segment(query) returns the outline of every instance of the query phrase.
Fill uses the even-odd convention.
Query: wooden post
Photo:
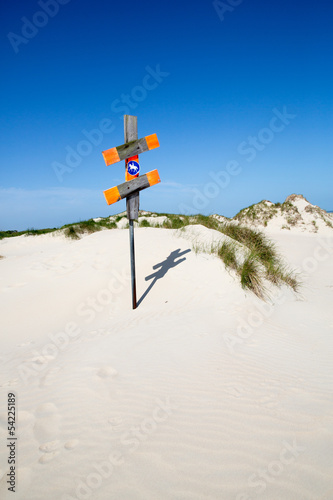
[[[138,220],[139,204],[139,191],[131,195],[126,198],[127,215],[129,222],[130,244],[131,277],[132,293],[132,308],[136,309],[137,305],[136,290],[135,261],[134,229],[134,220]],[[125,143],[138,140],[137,118],[136,116],[126,115],[124,117],[124,129]],[[127,161],[125,167],[127,170]]]
[[[137,308],[136,289],[135,262],[134,231],[134,220],[138,220],[139,208],[139,191],[147,188],[160,182],[160,178],[157,169],[140,176],[139,175],[138,154],[160,147],[156,134],[152,134],[148,136],[138,139],[137,121],[137,116],[124,115],[124,126],[125,144],[106,150],[102,152],[104,160],[107,166],[125,159],[125,183],[118,185],[103,192],[108,205],[115,203],[126,197],[127,216],[129,221],[130,247],[132,298],[133,309]]]

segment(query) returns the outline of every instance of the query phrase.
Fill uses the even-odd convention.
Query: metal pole
[[[135,258],[134,237],[134,221],[130,219],[129,223],[130,243],[130,250],[131,270],[131,274],[132,296],[132,309],[136,309],[137,306],[136,289],[135,264]]]

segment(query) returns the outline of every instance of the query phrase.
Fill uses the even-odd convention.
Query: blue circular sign
[[[140,170],[140,167],[138,162],[132,160],[132,161],[129,162],[127,166],[128,173],[133,176],[138,174]]]

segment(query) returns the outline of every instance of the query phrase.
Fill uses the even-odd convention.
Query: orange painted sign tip
[[[121,200],[121,197],[117,186],[103,192],[107,203],[109,205],[117,202]]]
[[[147,178],[150,186],[154,185],[160,182],[161,182],[159,175],[158,170],[154,170],[152,171],[147,173]]]
[[[156,133],[145,137],[149,150],[156,148],[160,146],[159,143]]]
[[[115,147],[108,150],[103,151],[102,154],[105,162],[107,166],[120,161],[120,160],[117,149],[116,147]]]

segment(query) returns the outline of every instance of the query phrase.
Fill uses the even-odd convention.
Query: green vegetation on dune
[[[58,228],[52,228],[38,229],[30,228],[24,231],[0,231],[0,240],[4,238],[15,237],[24,235],[29,236],[34,236],[51,233],[58,231],[64,230],[64,234],[70,238],[79,239],[80,235],[93,233],[102,229],[113,229],[118,227],[115,221],[110,221],[109,217],[95,222],[92,218],[88,220],[70,224],[67,224]],[[119,217],[119,221],[120,219],[123,217]]]
[[[68,237],[75,240],[80,239],[80,237],[74,225],[71,225],[65,229],[64,234]]]
[[[42,229],[38,230],[33,228],[30,228],[24,231],[0,231],[0,239],[14,237],[24,235],[38,235],[50,233],[59,230],[56,228],[50,228]]]
[[[236,253],[236,244],[233,242],[224,241],[218,248],[217,251],[218,256],[222,259],[226,267],[226,268],[230,268],[236,271],[238,271],[239,267],[237,260]]]
[[[104,219],[97,221],[91,219],[86,221],[82,221],[78,223],[64,226],[60,229],[65,229],[64,234],[68,237],[74,239],[80,239],[80,235],[87,234],[91,234],[98,231],[102,230],[103,228],[108,229],[113,229],[117,227],[116,223],[112,221]]]
[[[139,224],[140,227],[151,227],[151,224],[145,219],[144,219],[140,221]]]
[[[187,216],[175,215],[171,215],[171,214],[167,216],[167,220],[163,223],[163,227],[169,229],[179,229],[185,226],[189,225],[189,219]]]
[[[269,220],[278,214],[278,210],[281,206],[281,203],[272,204],[266,200],[262,200],[261,202],[252,205],[241,210],[235,215],[234,220],[243,223],[253,223],[260,222],[267,226]]]
[[[286,285],[293,289],[296,293],[299,290],[300,284],[295,274],[289,270],[278,253],[274,244],[262,232],[250,228],[233,223],[221,223],[213,217],[199,215],[192,217],[190,224],[200,224],[210,229],[214,229],[228,236],[233,241],[225,241],[215,249],[216,254],[221,258],[226,267],[234,271],[240,280],[241,286],[264,300],[267,295],[267,288],[265,281],[277,286]],[[237,260],[237,244],[241,244],[246,252],[245,258],[242,263]]]
[[[266,294],[263,278],[260,268],[260,262],[258,259],[256,254],[251,253],[245,260],[239,270],[240,279],[242,288],[249,290],[259,297],[263,299],[265,298]]]

